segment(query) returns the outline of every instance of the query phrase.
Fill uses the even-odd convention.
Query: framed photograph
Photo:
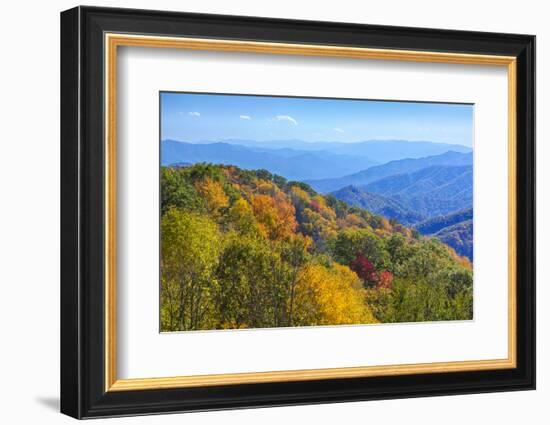
[[[79,7],[61,13],[61,246],[61,412],[80,418],[535,389],[535,36],[119,9]]]

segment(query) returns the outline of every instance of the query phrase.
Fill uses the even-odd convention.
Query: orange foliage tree
[[[291,236],[295,231],[296,227],[295,210],[293,206],[284,195],[280,194],[275,196],[263,195],[257,195],[252,198],[252,209],[263,233],[268,237],[275,240]]]

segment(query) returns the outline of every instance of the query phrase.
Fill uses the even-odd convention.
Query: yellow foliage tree
[[[343,219],[339,219],[337,222],[338,226],[342,228],[363,228],[367,227],[367,226],[364,220],[357,215],[352,213],[348,213]]]
[[[217,318],[212,311],[213,306],[212,295],[215,291],[216,285],[215,272],[218,262],[221,244],[221,235],[217,225],[211,218],[171,208],[163,216],[161,220],[161,315],[161,330],[166,331],[208,329],[217,326]]]
[[[381,229],[383,230],[384,234],[390,234],[392,231],[392,226],[388,219],[384,217],[381,217],[380,221],[381,225]]]
[[[294,203],[299,202],[303,204],[308,204],[310,201],[310,197],[306,191],[297,186],[292,186],[290,190],[290,197],[296,202]]]
[[[208,177],[203,180],[197,182],[195,185],[196,190],[203,198],[210,214],[217,216],[220,209],[228,206],[229,200],[220,183]]]
[[[312,237],[314,241],[327,240],[336,236],[337,232],[337,225],[335,221],[327,219],[317,212],[309,208],[305,208],[302,214],[303,216],[303,222],[301,227],[304,233]]]
[[[327,206],[325,197],[320,195],[316,195],[311,199],[310,208],[311,209],[318,213],[324,218],[329,221],[336,221],[336,214],[333,209],[332,209]]]
[[[360,280],[356,274],[347,267],[334,263],[331,267],[315,264],[307,264],[301,271],[296,289],[295,312],[294,324],[321,325],[358,324],[377,323],[376,319],[365,301],[365,291]]]
[[[253,211],[251,206],[247,200],[243,198],[238,198],[233,204],[230,208],[228,212],[228,218],[235,228],[244,233],[248,233],[256,228],[256,222]]]
[[[273,195],[281,191],[277,188],[277,186],[270,182],[264,180],[260,180],[257,184],[257,185],[256,189],[258,193],[266,195]]]

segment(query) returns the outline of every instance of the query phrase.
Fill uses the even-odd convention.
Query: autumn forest
[[[177,164],[161,167],[161,331],[174,331],[308,326],[456,320],[470,320],[473,315],[472,263],[436,237],[422,235],[414,228],[338,199],[332,194],[320,194],[305,182],[293,181],[264,170],[248,170],[234,166],[200,162],[193,164]]]

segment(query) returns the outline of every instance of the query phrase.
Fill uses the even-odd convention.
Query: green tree
[[[192,211],[202,212],[205,208],[204,200],[198,194],[194,186],[188,180],[184,169],[162,167],[161,172],[161,213],[164,214],[170,207],[175,207]]]
[[[271,249],[267,241],[258,236],[245,236],[237,234],[229,234],[220,259],[217,274],[219,285],[216,295],[216,310],[223,328],[262,327],[280,326],[284,322],[286,292],[288,275],[277,253]]]
[[[296,287],[298,283],[300,270],[308,262],[310,258],[308,250],[312,244],[312,241],[308,236],[297,235],[288,239],[282,243],[280,248],[282,260],[287,264],[289,270],[288,277],[287,302],[286,326],[294,326],[294,316],[296,293]]]
[[[383,322],[408,322],[431,321],[446,320],[447,300],[443,288],[437,286],[435,287],[424,281],[419,280],[414,283],[401,278],[396,278],[393,282],[393,287],[391,291],[371,289],[368,292],[367,300],[373,304],[377,304],[376,312],[377,318]]]
[[[393,234],[385,241],[386,249],[389,255],[389,262],[388,266],[392,273],[399,276],[405,273],[406,264],[412,253],[411,243],[400,233]]]
[[[213,314],[212,307],[212,295],[216,290],[217,284],[214,272],[217,266],[221,243],[218,227],[210,218],[172,208],[162,216],[161,223],[161,330],[168,331],[202,329],[209,329],[216,326],[216,318]]]
[[[228,225],[235,230],[244,234],[250,234],[258,231],[257,225],[252,208],[246,199],[242,198],[238,198],[228,210],[226,218]]]
[[[339,232],[333,247],[335,260],[342,264],[349,265],[355,259],[358,254],[362,254],[372,262],[377,269],[387,269],[390,261],[388,253],[385,249],[383,240],[368,229],[345,229]]]

